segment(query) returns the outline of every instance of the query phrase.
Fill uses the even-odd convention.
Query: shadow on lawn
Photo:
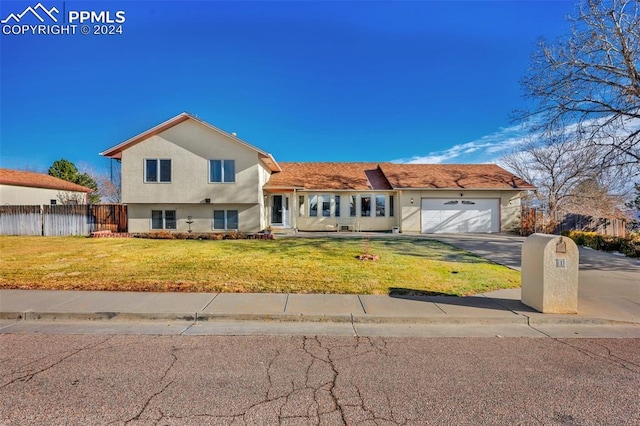
[[[420,300],[429,297],[437,296],[458,297],[458,295],[450,293],[429,291],[406,288],[398,287],[389,287],[389,296],[391,297],[404,299],[411,300]]]

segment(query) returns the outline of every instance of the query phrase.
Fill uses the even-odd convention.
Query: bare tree
[[[551,217],[556,217],[558,213],[571,197],[576,187],[582,182],[589,179],[596,179],[600,169],[594,152],[595,148],[586,149],[573,136],[558,132],[552,136],[548,136],[544,139],[532,138],[501,159],[500,163],[506,168],[533,184],[537,187],[536,196],[539,203],[543,205]]]
[[[499,161],[502,166],[520,176],[537,187],[534,197],[537,205],[547,212],[549,229],[553,229],[556,221],[565,213],[575,213],[597,217],[610,217],[619,216],[623,209],[625,199],[631,195],[632,190],[628,180],[621,177],[630,175],[631,165],[603,166],[603,150],[598,146],[584,144],[578,135],[565,127],[553,133],[532,136]]]
[[[111,173],[108,171],[99,171],[91,164],[83,162],[79,164],[80,170],[85,174],[91,177],[97,183],[97,193],[101,202],[114,203],[121,203],[121,194],[120,175],[119,170],[115,173]]]
[[[85,195],[81,193],[69,191],[59,191],[57,197],[60,204],[65,205],[78,205],[87,203]]]
[[[576,18],[571,18],[572,28],[568,36],[553,43],[541,40],[537,51],[533,56],[529,72],[522,81],[525,95],[536,103],[533,109],[520,114],[519,118],[535,122],[535,132],[554,132],[565,123],[571,123],[572,129],[586,143],[602,148],[600,159],[607,165],[631,164],[636,166],[634,174],[640,173],[637,167],[640,162],[640,27],[639,2],[635,0],[580,0]]]

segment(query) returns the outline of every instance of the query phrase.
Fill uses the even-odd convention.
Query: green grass
[[[425,292],[433,294],[467,295],[505,288],[520,287],[519,273],[439,242],[423,239],[371,239],[294,238],[273,240],[225,240],[219,241],[120,239],[93,239],[78,237],[0,237],[0,288],[67,289],[98,290],[212,292],[268,292],[388,294],[393,288],[395,292]],[[379,255],[379,261],[361,261],[355,257],[366,252]]]

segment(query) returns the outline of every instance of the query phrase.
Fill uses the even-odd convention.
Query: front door
[[[284,195],[273,195],[271,205],[271,225],[276,226],[280,226],[289,227],[289,197]]]

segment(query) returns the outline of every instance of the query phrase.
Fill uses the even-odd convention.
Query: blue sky
[[[53,35],[0,34],[0,167],[44,170],[59,157],[105,170],[109,162],[97,154],[185,110],[273,154],[278,161],[367,161],[486,162],[496,160],[504,148],[521,138],[524,131],[509,120],[512,111],[526,106],[519,85],[539,37],[554,39],[569,30],[565,17],[575,9],[572,1],[446,1],[402,2],[148,1],[92,2],[40,0],[45,9],[58,8],[60,21],[66,20],[70,11],[109,11],[111,18],[119,10],[126,12],[121,35],[79,34]],[[36,6],[38,1],[1,1],[0,20]],[[33,16],[26,14],[20,23],[39,24]]]

